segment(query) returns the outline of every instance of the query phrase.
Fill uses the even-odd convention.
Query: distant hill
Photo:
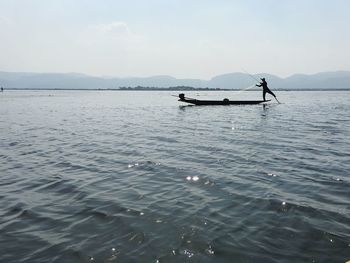
[[[73,73],[30,73],[8,72],[0,72],[0,85],[7,89],[117,89],[121,87],[151,87],[166,88],[180,86],[184,86],[197,88],[226,89],[244,89],[256,83],[249,74],[241,73],[231,73],[216,76],[209,80],[193,79],[179,79],[169,76],[163,76],[120,78],[94,77],[83,74]],[[277,76],[265,73],[255,74],[254,77],[258,79],[263,76],[266,78],[271,88],[276,90],[281,89],[293,90],[304,89],[350,89],[350,71],[336,71],[334,72],[324,72],[311,75],[300,74],[296,74],[286,78],[281,78]]]

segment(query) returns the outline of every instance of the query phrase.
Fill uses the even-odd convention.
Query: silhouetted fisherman
[[[3,88],[2,86],[0,90],[2,93],[4,89]]]
[[[255,85],[258,87],[263,87],[263,100],[266,101],[266,97],[265,99],[266,93],[272,94],[270,95],[274,96],[274,97],[277,101],[276,95],[268,88],[267,83],[265,79],[266,78],[261,78],[261,82],[258,84]]]

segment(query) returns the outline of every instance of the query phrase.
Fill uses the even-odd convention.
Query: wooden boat
[[[183,94],[179,94],[179,101],[185,102],[190,104],[199,105],[246,105],[259,104],[261,103],[271,101],[269,100],[265,100],[267,101],[261,100],[255,100],[235,101],[230,101],[230,100],[226,98],[222,100],[199,100],[191,98],[187,98],[186,99],[185,94],[181,93]]]

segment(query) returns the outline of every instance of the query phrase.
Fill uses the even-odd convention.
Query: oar
[[[281,104],[281,102],[279,102],[279,101],[276,96],[274,97],[279,104]]]

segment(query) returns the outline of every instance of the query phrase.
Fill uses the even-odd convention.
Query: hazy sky
[[[313,73],[323,71],[350,70],[350,1],[346,0],[138,0],[0,0],[0,71],[51,72],[77,72],[100,76],[104,75],[122,77],[133,76],[170,75],[177,77],[208,79],[218,74],[247,70],[253,73],[264,72],[285,76],[295,73]]]

